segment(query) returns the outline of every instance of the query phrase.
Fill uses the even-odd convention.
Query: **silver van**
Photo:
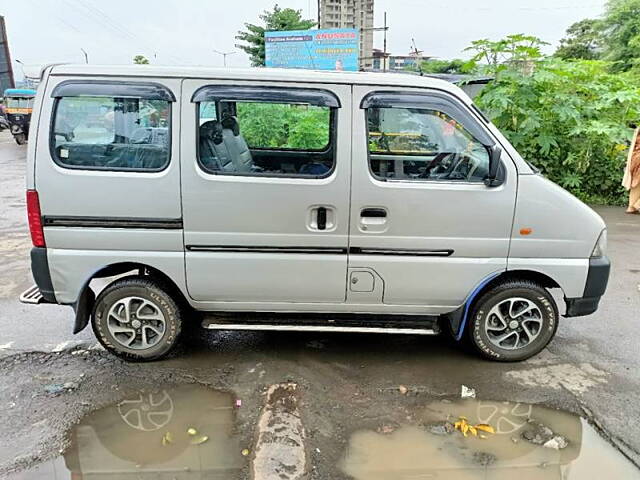
[[[175,347],[187,322],[200,322],[204,328],[227,330],[277,330],[444,334],[475,348],[485,358],[501,361],[523,360],[541,351],[555,335],[560,310],[549,290],[557,289],[564,298],[566,318],[594,313],[605,290],[609,274],[605,224],[593,210],[547,179],[522,158],[460,88],[444,81],[419,76],[267,69],[218,69],[141,66],[106,67],[58,65],[44,69],[34,108],[28,155],[27,192],[28,217],[33,243],[31,262],[36,285],[22,295],[23,302],[68,304],[75,309],[74,334],[90,324],[105,349],[127,360],[147,361],[164,357]]]

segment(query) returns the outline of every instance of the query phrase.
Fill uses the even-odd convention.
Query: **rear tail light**
[[[34,247],[46,247],[43,229],[41,212],[40,207],[38,194],[36,190],[27,190],[26,197],[28,222],[31,235],[32,243]]]

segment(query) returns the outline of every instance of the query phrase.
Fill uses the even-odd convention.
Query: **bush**
[[[599,204],[623,204],[626,197],[621,183],[629,142],[633,133],[628,124],[640,120],[640,89],[637,79],[628,74],[612,74],[608,72],[608,63],[599,61],[566,61],[550,58],[534,63],[531,73],[526,74],[511,68],[499,71],[496,79],[487,86],[476,100],[524,158],[536,166],[549,178],[567,189],[584,201]]]
[[[237,103],[237,112],[243,135],[250,147],[263,148],[276,148],[310,150],[319,150],[327,147],[329,140],[330,113],[328,108],[324,107],[269,103],[249,103]]]

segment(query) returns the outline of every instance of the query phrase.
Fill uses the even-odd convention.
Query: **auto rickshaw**
[[[4,93],[5,115],[10,128],[11,133],[18,144],[22,145],[26,143],[28,139],[29,128],[34,98],[36,93],[33,89],[7,89]]]

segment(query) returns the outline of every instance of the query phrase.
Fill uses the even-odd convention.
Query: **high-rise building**
[[[2,95],[5,89],[15,87],[8,43],[5,26],[4,17],[0,16],[0,96]]]
[[[360,31],[360,43],[359,47],[360,65],[360,69],[368,69],[372,68],[373,62],[373,37],[374,15],[374,0],[319,0],[319,28],[325,29],[342,28],[354,28]]]

